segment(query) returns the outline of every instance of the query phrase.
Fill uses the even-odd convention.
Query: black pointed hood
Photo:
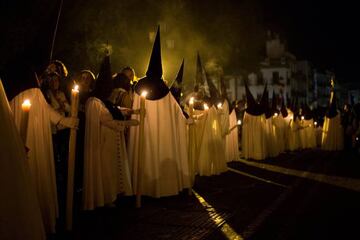
[[[204,73],[204,69],[203,69],[200,57],[200,55],[201,54],[197,53],[197,58],[196,71],[195,82],[195,86],[199,87],[204,85],[205,82],[203,74]]]
[[[208,85],[210,94],[210,98],[209,100],[211,104],[211,105],[215,105],[220,101],[221,101],[220,93],[219,92],[209,75],[208,75],[205,70],[206,77],[206,81]]]
[[[338,113],[337,110],[337,102],[335,92],[333,94],[332,100],[330,104],[326,113],[326,117],[331,119],[332,118],[336,117]]]
[[[263,112],[260,106],[255,100],[247,84],[247,83],[246,79],[244,82],[246,97],[246,102],[247,106],[245,111],[249,114],[254,116],[258,116],[263,114]]]
[[[288,112],[286,107],[285,104],[285,99],[282,99],[282,103],[281,110],[280,110],[283,117],[284,118],[286,118],[288,116]]]
[[[140,79],[135,86],[135,90],[137,94],[141,95],[142,91],[148,91],[147,98],[149,100],[157,100],[162,98],[168,94],[169,89],[164,82],[162,78],[163,73],[162,68],[161,53],[160,30],[160,25],[158,28],[156,37],[154,43],[146,76]]]
[[[0,73],[0,77],[3,83],[5,91],[7,95],[9,101],[10,101],[19,94],[24,91],[31,88],[40,88],[39,83],[35,73],[30,65],[20,57],[21,58],[14,59],[8,62],[3,68]]]
[[[179,104],[180,102],[182,86],[183,75],[184,67],[184,58],[183,60],[178,73],[175,80],[172,85],[170,89],[171,92],[174,97]]]
[[[272,111],[270,107],[269,106],[269,96],[267,88],[267,83],[264,88],[264,91],[260,102],[261,108],[265,114],[266,119],[270,118],[272,115]]]
[[[305,119],[305,120],[309,120],[313,119],[314,115],[312,111],[308,105],[306,104],[304,104],[303,110],[304,114],[303,115]]]
[[[109,96],[110,96],[113,89],[113,83],[111,71],[111,66],[109,53],[105,55],[101,63],[98,76],[95,84],[95,88],[93,92],[93,96],[98,98],[103,101],[103,102],[107,100]]]

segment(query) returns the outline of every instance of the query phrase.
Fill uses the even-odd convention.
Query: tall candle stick
[[[67,191],[66,214],[66,227],[69,232],[72,228],[73,212],[73,206],[74,176],[75,162],[76,142],[76,138],[77,134],[76,129],[72,128],[70,131],[69,147],[68,158],[68,168],[67,187]],[[71,110],[70,114],[72,118],[77,118],[78,113],[79,97],[79,86],[75,85],[71,93]]]
[[[137,164],[137,172],[136,193],[136,207],[139,208],[141,207],[141,202],[142,182],[142,177],[143,173],[142,168],[142,160],[144,156],[144,129],[145,109],[145,102],[147,94],[147,91],[143,91],[141,94],[140,99],[140,119],[139,140],[139,152]]]
[[[194,97],[191,97],[189,101],[189,114],[191,118],[193,118],[194,110]]]
[[[21,120],[20,133],[24,143],[26,144],[27,134],[28,122],[29,116],[29,112],[31,107],[31,103],[29,99],[26,99],[22,104],[23,116]]]

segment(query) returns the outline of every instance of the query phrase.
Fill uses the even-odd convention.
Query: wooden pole
[[[144,129],[145,109],[145,101],[147,93],[148,92],[144,91],[141,93],[140,100],[140,119],[139,140],[139,151],[137,165],[137,172],[136,193],[136,207],[139,208],[141,207],[141,202],[142,182],[142,178],[143,172],[142,168],[144,155]]]
[[[73,128],[71,129],[70,130],[69,149],[68,156],[68,165],[67,188],[66,211],[66,230],[70,231],[72,230],[73,210],[73,202],[74,180],[75,158],[76,147],[76,143],[77,129]],[[77,118],[78,113],[79,97],[79,92],[78,87],[76,84],[75,86],[72,90],[71,101],[71,117],[76,118]]]

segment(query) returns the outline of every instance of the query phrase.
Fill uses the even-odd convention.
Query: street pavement
[[[186,189],[177,196],[157,199],[147,197],[143,197],[143,206],[139,209],[135,209],[135,199],[131,197],[120,197],[113,208],[103,208],[87,212],[77,212],[72,234],[60,232],[49,239],[159,239],[184,240],[207,239],[211,240],[234,239],[360,239],[359,229],[360,225],[360,157],[350,152],[327,152],[316,149],[281,154],[276,158],[259,161],[244,160],[228,163],[229,171],[217,176],[205,177],[197,177],[191,196]]]

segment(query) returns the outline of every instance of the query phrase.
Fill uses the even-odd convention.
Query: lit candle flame
[[[317,122],[315,120],[314,125],[317,126]]]
[[[204,106],[204,110],[208,110],[209,108],[207,104],[205,102]]]
[[[277,117],[278,115],[278,113],[275,113],[274,116]]]
[[[147,91],[142,91],[141,95],[143,98],[147,98],[146,97],[148,93]]]
[[[218,103],[217,106],[218,109],[222,109],[222,103]]]
[[[238,120],[237,123],[239,125],[241,125],[242,121],[240,120]]]
[[[79,90],[79,85],[75,84],[73,89],[72,90],[73,92],[77,92],[78,94]]]
[[[301,120],[304,120],[304,116],[301,116]]]
[[[189,101],[189,104],[192,105],[194,104],[194,97],[191,97]]]
[[[25,111],[29,111],[31,106],[31,103],[29,99],[26,99],[22,104],[22,109]]]
[[[356,141],[360,140],[358,139],[360,138],[356,137]]]

